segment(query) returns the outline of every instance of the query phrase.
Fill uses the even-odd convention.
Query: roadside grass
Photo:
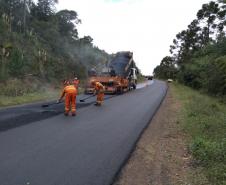
[[[23,104],[29,103],[33,103],[41,101],[46,101],[55,100],[59,99],[62,90],[60,89],[50,89],[47,91],[48,90],[41,92],[37,92],[29,93],[18,96],[10,96],[0,95],[0,107],[4,107]],[[79,86],[79,91],[78,93],[80,94],[84,92],[84,88],[80,88]]]
[[[6,83],[0,83],[0,107],[5,107],[15,105],[23,104],[41,101],[57,100],[60,96],[62,91],[62,87],[61,84],[51,84],[43,83],[34,79],[33,80],[23,80],[13,79],[11,80],[10,80]],[[81,83],[78,91],[79,94],[83,92],[84,90],[83,85],[84,87],[83,83]]]
[[[171,85],[173,92],[183,105],[182,108],[180,118],[182,125],[183,129],[189,137],[188,141],[189,149],[193,157],[193,166],[195,170],[193,173],[194,184],[201,185],[207,184],[220,185],[226,185],[226,105],[222,103],[219,99],[211,97],[189,88],[178,84],[173,84]]]
[[[16,96],[14,97],[10,96],[0,95],[0,107],[4,107],[9,106],[23,104],[35,102],[47,100],[53,100],[58,98],[60,94],[60,91],[54,90],[56,91],[42,92],[37,92],[25,94],[20,96]]]

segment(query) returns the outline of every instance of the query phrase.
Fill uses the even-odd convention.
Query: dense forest
[[[226,1],[212,1],[207,4],[203,4],[202,8],[197,13],[196,19],[191,22],[186,29],[177,34],[170,48],[171,55],[163,58],[160,65],[154,69],[154,73],[155,77],[163,79],[171,78],[193,88],[201,90],[213,95],[222,96],[226,96],[226,38],[225,34],[226,16]]]
[[[55,7],[57,2],[56,0],[40,0],[36,1],[28,0],[0,0],[0,83],[1,89],[9,84],[20,87],[25,83],[30,87],[25,89],[36,90],[38,87],[28,85],[35,82],[47,83],[58,82],[65,78],[69,78],[75,75],[82,79],[86,78],[87,69],[94,67],[101,68],[105,65],[109,58],[109,55],[104,51],[93,45],[91,36],[86,36],[82,38],[78,37],[77,25],[82,23],[78,16],[77,12],[69,10],[62,10],[57,12]],[[4,94],[4,90],[2,90],[0,94]],[[8,90],[5,94],[9,95]]]

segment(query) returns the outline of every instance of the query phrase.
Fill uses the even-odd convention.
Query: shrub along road
[[[1,161],[0,170],[0,185],[23,184],[30,184],[41,185],[45,184],[52,185],[108,185],[112,183],[115,176],[126,160],[134,147],[135,144],[142,132],[146,127],[158,108],[166,93],[167,87],[164,82],[156,81],[151,85],[131,92],[124,95],[109,99],[102,107],[88,106],[78,110],[78,117],[65,117],[61,115],[19,127],[0,133],[0,142],[1,150],[0,157]]]

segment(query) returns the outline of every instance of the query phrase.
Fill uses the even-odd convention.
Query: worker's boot
[[[63,114],[66,116],[68,116],[68,113],[66,112]]]
[[[72,116],[76,116],[76,113],[72,113]]]

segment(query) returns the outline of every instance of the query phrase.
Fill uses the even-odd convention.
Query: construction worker
[[[95,90],[94,92],[97,96],[96,104],[94,105],[98,106],[101,106],[104,100],[104,93],[105,87],[99,82],[93,81],[92,84],[93,85]]]
[[[65,95],[65,116],[68,116],[70,111],[71,108],[71,110],[72,116],[76,116],[76,100],[77,90],[74,85],[71,85],[73,84],[66,80],[64,82],[64,86],[65,86],[61,95],[60,99],[57,101],[60,102],[63,98]]]
[[[73,83],[77,90],[78,90],[78,87],[80,82],[76,76],[73,81]]]

